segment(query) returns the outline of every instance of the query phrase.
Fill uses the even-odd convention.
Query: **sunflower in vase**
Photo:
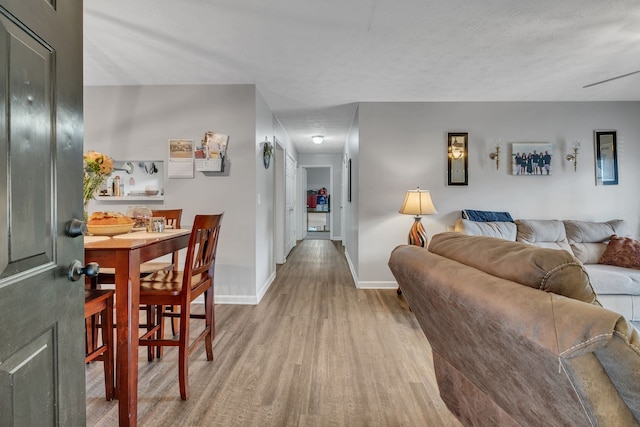
[[[88,202],[93,198],[97,190],[104,182],[111,173],[113,168],[113,160],[108,156],[92,150],[83,155],[83,169],[84,173],[83,186],[83,205],[86,212]]]

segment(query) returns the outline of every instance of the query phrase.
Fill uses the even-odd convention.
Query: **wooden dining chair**
[[[164,217],[166,220],[166,226],[175,229],[181,228],[181,221],[182,209],[166,209],[162,210],[152,210],[152,217]],[[172,254],[171,263],[163,265],[163,263],[154,261],[143,264],[147,273],[141,273],[141,276],[145,276],[149,274],[148,271],[153,272],[163,270],[172,270],[177,271],[179,268],[178,262],[179,252],[177,251]],[[178,321],[175,317],[171,322],[172,334],[176,337],[178,330]],[[165,310],[176,313],[179,308],[176,306],[167,306]],[[152,316],[154,313],[147,308],[147,316]],[[149,361],[153,360],[153,354],[149,352]],[[158,357],[161,357],[161,347],[158,350]]]
[[[151,327],[140,337],[139,345],[153,347],[178,346],[179,389],[182,400],[187,400],[189,396],[188,377],[188,355],[204,340],[207,360],[213,360],[213,341],[215,334],[214,293],[214,270],[219,233],[223,214],[215,215],[196,215],[191,233],[183,271],[159,271],[141,279],[140,292],[140,304],[158,307],[155,325]],[[170,339],[164,339],[162,326],[165,317],[177,317],[179,321],[179,335]],[[189,337],[191,319],[205,319],[204,327],[195,339],[190,343]],[[191,303],[198,297],[204,294],[205,314],[191,314]],[[179,313],[166,312],[163,307],[176,304],[181,308]]]
[[[113,308],[114,290],[85,289],[84,317],[88,326],[85,334],[87,338],[86,349],[85,364],[97,360],[101,360],[104,366],[105,386],[105,394],[106,400],[111,401],[114,397],[114,351],[113,328]],[[101,330],[102,342],[100,346],[96,341],[89,338],[94,336],[93,332],[98,326]],[[98,323],[94,318],[100,316],[100,320]]]

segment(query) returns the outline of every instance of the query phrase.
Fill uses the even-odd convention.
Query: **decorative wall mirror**
[[[265,140],[263,144],[263,162],[265,169],[268,169],[270,165],[271,158],[273,154],[273,145],[269,142],[267,137],[265,137]]]
[[[448,133],[448,185],[459,185],[464,186],[468,185],[468,133]]]
[[[618,185],[617,143],[616,130],[594,130],[595,154],[595,163],[596,185]]]

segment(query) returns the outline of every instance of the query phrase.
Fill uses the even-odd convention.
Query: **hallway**
[[[330,232],[328,231],[308,231],[305,240],[330,240]]]
[[[217,305],[214,362],[206,362],[203,348],[195,349],[190,364],[191,400],[181,401],[178,394],[176,353],[174,349],[167,350],[162,360],[150,363],[146,362],[146,352],[140,351],[139,421],[144,426],[460,426],[439,399],[433,372],[429,344],[403,299],[397,296],[395,290],[359,290],[355,288],[340,243],[326,240],[303,240],[293,249],[286,263],[278,267],[276,279],[258,306]],[[114,426],[117,418],[117,403],[104,401],[101,363],[95,363],[87,367],[87,398],[88,426]]]

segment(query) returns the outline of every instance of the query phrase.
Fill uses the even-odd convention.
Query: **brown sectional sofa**
[[[626,222],[622,220],[614,220],[602,222],[567,220],[528,220],[520,219],[513,222],[475,222],[459,218],[454,229],[465,234],[496,237],[512,241],[517,241],[545,248],[564,249],[582,262],[599,299],[603,306],[619,313],[636,325],[640,325],[640,270],[601,264],[597,263],[604,252],[611,235],[626,236],[630,235]]]
[[[431,345],[435,370],[441,397],[447,406],[465,426],[640,426],[640,338],[637,331],[619,314],[601,307],[584,268],[570,253],[492,238],[449,232],[434,236],[428,250],[415,246],[399,246],[391,254],[389,265],[406,299]]]

